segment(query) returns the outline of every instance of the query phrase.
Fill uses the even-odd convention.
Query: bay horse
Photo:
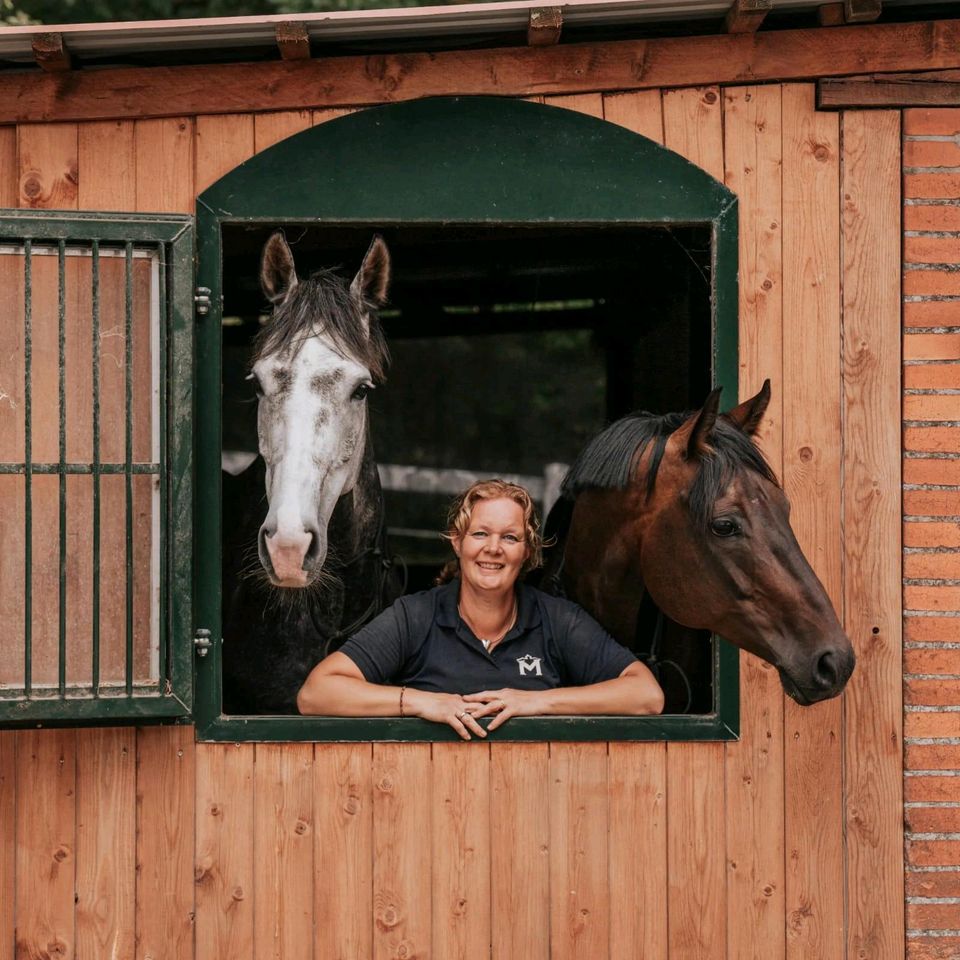
[[[274,311],[255,341],[250,377],[257,395],[259,457],[238,478],[223,473],[223,672],[224,710],[228,713],[296,713],[296,694],[312,667],[400,594],[385,541],[383,498],[371,444],[366,397],[385,377],[390,358],[376,311],[386,300],[390,276],[390,257],[382,237],[375,236],[352,283],[330,270],[319,270],[303,281],[297,278],[293,255],[281,231],[269,237],[262,254],[260,284]]]
[[[777,667],[784,691],[802,706],[840,695],[855,666],[855,655],[823,587],[804,556],[789,525],[789,502],[753,438],[770,400],[769,379],[758,394],[723,415],[719,414],[720,389],[713,391],[700,411],[662,415],[634,414],[617,421],[588,442],[564,478],[561,498],[547,519],[545,534],[558,540],[547,559],[541,581],[545,589],[559,589],[586,608],[615,638],[634,649],[637,619],[646,593],[664,615],[684,627],[713,632]]]

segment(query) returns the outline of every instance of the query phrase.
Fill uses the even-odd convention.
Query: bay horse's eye
[[[740,533],[740,527],[735,521],[725,518],[716,519],[711,522],[711,530],[716,536],[723,537],[730,537]]]
[[[366,397],[373,388],[372,384],[366,383],[362,383],[356,387],[351,397],[352,400],[360,401],[366,398]]]

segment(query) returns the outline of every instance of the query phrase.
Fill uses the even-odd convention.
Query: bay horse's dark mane
[[[631,484],[644,478],[636,476],[638,465],[651,443],[653,448],[645,478],[648,498],[653,491],[668,437],[694,415],[692,411],[659,415],[643,412],[634,413],[615,422],[589,441],[568,471],[561,488],[561,495],[571,501],[581,492],[588,489],[627,489]],[[690,496],[691,512],[696,523],[705,529],[712,517],[712,507],[738,471],[750,470],[777,485],[776,477],[760,451],[749,436],[722,415],[717,420],[709,439],[713,453],[700,458],[700,465]]]
[[[390,360],[388,348],[375,309],[365,304],[370,323],[368,336],[357,303],[350,290],[350,283],[337,273],[335,268],[316,270],[306,279],[299,282],[283,302],[275,307],[271,320],[257,336],[254,342],[252,363],[256,363],[261,357],[289,349],[296,350],[298,343],[325,331],[339,350],[367,367],[375,383],[379,384],[384,381]],[[317,329],[317,317],[323,317],[324,327]]]

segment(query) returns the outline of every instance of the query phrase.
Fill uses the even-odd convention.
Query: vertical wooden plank
[[[228,114],[196,117],[196,162],[195,185],[197,194],[201,193],[209,186],[255,152],[254,139],[254,119],[252,115],[242,114]]]
[[[256,866],[254,902],[254,960],[283,960],[293,957],[309,960],[314,956],[313,915],[314,894],[313,781],[313,744],[257,744],[254,771],[254,862]]]
[[[551,743],[550,748],[550,858],[551,960],[570,958],[597,960],[609,956],[609,920],[610,898],[607,847],[607,744]]]
[[[12,731],[0,731],[0,960],[15,960],[15,912],[16,880],[15,836],[16,818],[16,734]]]
[[[724,770],[722,744],[672,742],[667,745],[668,851],[669,875],[669,956],[674,960],[723,960],[727,957],[726,938]]]
[[[719,87],[706,87],[663,90],[663,103],[664,143],[670,149],[682,155],[721,182],[724,174],[723,154],[722,106]]]
[[[195,812],[196,786],[194,728],[189,726],[140,727],[137,731],[136,827],[137,889],[136,916],[136,960],[189,960],[193,959]]]
[[[518,956],[528,960],[547,960],[551,955],[550,932],[550,834],[549,807],[550,761],[548,744],[517,744],[491,744],[491,875],[495,880],[491,887],[492,960],[512,960]]]
[[[0,126],[0,207],[11,208],[18,206],[18,194],[17,133],[17,129],[14,125]]]
[[[457,743],[433,745],[432,845],[433,849],[432,908],[432,956],[439,957],[488,960],[490,953],[490,854],[491,834],[490,811],[490,748],[486,743],[467,746]]]
[[[665,960],[668,956],[667,895],[668,885],[667,852],[667,815],[666,746],[662,744],[610,743],[608,752],[610,919],[610,960]]]
[[[783,696],[777,670],[757,657],[740,652],[740,741],[726,744],[727,918],[729,956],[749,960],[783,960],[784,948]],[[759,434],[759,443],[778,476],[782,474],[782,427],[783,393],[782,354],[781,143],[781,95],[779,86],[728,88],[724,90],[725,182],[738,196],[740,217],[739,254],[739,392],[742,399],[756,394],[767,376],[772,380],[772,398]]]
[[[77,772],[76,949],[78,957],[132,957],[134,952],[134,927],[136,880],[135,865],[135,730],[131,728],[82,728],[77,731]]]
[[[723,744],[672,743],[667,746],[667,794],[669,886],[668,897],[669,925],[669,953],[672,958],[691,960],[726,957],[726,880],[724,866],[723,748]],[[721,181],[724,174],[722,104],[718,88],[708,87],[663,91],[664,144]]]
[[[75,949],[76,764],[76,742],[74,729],[61,730],[26,730],[17,733],[16,779],[18,798],[16,813],[16,884],[15,923],[17,960],[52,957],[62,960],[74,960]]]
[[[78,185],[78,207],[85,210],[112,210],[129,212],[134,209],[136,193],[136,169],[134,143],[134,121],[111,121],[80,123],[78,131],[78,147],[79,169],[83,174]]]
[[[254,945],[253,776],[254,744],[201,744],[196,746],[196,903],[195,948],[198,958],[252,957]]]
[[[793,84],[782,87],[783,161],[783,313],[790,321],[783,325],[784,389],[784,487],[793,507],[791,520],[797,539],[838,610],[842,599],[840,490],[841,478],[839,208],[839,116],[815,111],[813,85]],[[844,949],[844,898],[841,781],[841,711],[838,699],[804,709],[785,699],[784,728],[787,957],[808,960],[842,957]]]
[[[847,112],[843,113],[843,198],[844,624],[858,654],[858,665],[844,695],[844,777],[846,804],[848,926],[847,943],[849,957],[896,958],[903,946],[902,795],[902,702],[900,464],[900,114],[894,111]]]
[[[142,212],[193,213],[196,193],[194,187],[195,159],[195,124],[192,118],[177,117],[136,121],[134,135],[136,158],[136,210]]]
[[[50,209],[77,209],[78,167],[78,128],[76,124],[21,124],[18,128],[19,174],[19,206]]]
[[[603,119],[603,99],[600,93],[588,93],[586,94],[578,94],[558,96],[545,96],[543,102],[548,105],[567,109],[586,114]]]
[[[662,102],[660,90],[645,90],[627,93],[609,94],[603,95],[603,115],[606,120],[625,127],[654,141],[662,144],[664,139]]]
[[[307,110],[285,111],[271,113],[257,114],[254,119],[254,148],[257,153],[280,141],[310,127],[313,121],[311,111]]]
[[[430,744],[375,743],[373,747],[373,882],[374,912],[373,957],[379,959],[430,956],[431,918],[431,844],[429,838],[432,834],[430,804],[432,771]]]
[[[372,744],[316,744],[314,764],[315,846],[315,900],[316,960],[364,960],[373,956],[373,843]]]

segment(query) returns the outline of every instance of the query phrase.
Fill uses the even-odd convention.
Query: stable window
[[[445,98],[372,109],[310,129],[252,158],[205,192],[198,202],[199,285],[210,309],[198,322],[196,592],[196,625],[212,642],[197,661],[197,733],[203,739],[314,740],[444,740],[456,738],[451,729],[415,719],[231,716],[223,711],[221,566],[221,466],[240,470],[256,451],[255,403],[244,376],[264,302],[258,288],[259,253],[270,232],[281,226],[292,243],[300,272],[337,265],[352,276],[374,231],[384,235],[393,258],[394,285],[382,321],[394,359],[387,383],[369,405],[393,551],[406,559],[409,590],[428,586],[445,550],[436,536],[447,499],[476,477],[508,474],[519,478],[548,509],[565,466],[588,438],[611,420],[641,406],[662,411],[697,406],[713,384],[736,395],[736,206],[730,192],[683,159],[623,129],[578,114],[520,101]],[[688,715],[652,717],[514,718],[496,733],[496,740],[721,739],[737,735],[737,654],[728,644],[702,637],[707,685]],[[640,629],[656,632],[656,612],[645,609]]]
[[[7,724],[117,720],[189,716],[192,700],[191,652],[185,641],[190,629],[191,411],[192,222],[189,218],[84,214],[10,210],[0,213],[0,617],[0,722]]]

